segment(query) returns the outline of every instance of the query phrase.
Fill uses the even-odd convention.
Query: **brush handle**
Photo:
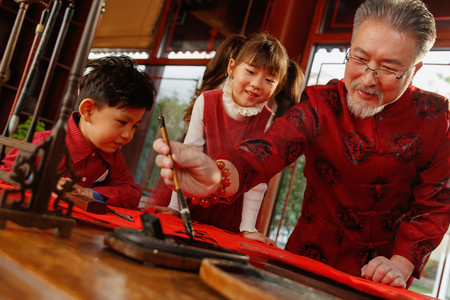
[[[191,239],[195,238],[194,237],[194,233],[189,209],[185,198],[181,190],[181,189],[177,173],[174,166],[172,169],[173,175],[173,179],[177,194],[181,217],[186,230]],[[169,149],[169,153],[167,156],[173,161],[168,135],[166,130],[164,116],[163,118],[162,113],[158,119],[160,124],[160,127],[163,141],[168,145]]]

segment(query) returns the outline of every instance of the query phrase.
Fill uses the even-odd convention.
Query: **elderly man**
[[[302,154],[306,156],[305,174],[307,183],[301,216],[285,247],[289,251],[316,259],[345,272],[397,287],[407,287],[413,277],[419,277],[431,251],[437,247],[448,228],[450,219],[449,180],[449,111],[448,98],[412,87],[413,76],[422,66],[421,60],[433,45],[436,37],[434,18],[420,0],[367,0],[358,9],[355,16],[352,42],[348,52],[344,79],[332,81],[324,86],[313,86],[305,89],[301,101],[276,122],[265,135],[241,143],[232,150],[223,152],[214,159],[225,162],[225,168],[230,169],[231,186],[222,187],[221,174],[214,161],[181,144],[172,143],[173,158],[180,175],[182,188],[191,196],[207,197],[219,188],[225,188],[225,197],[232,197],[269,178],[291,163]],[[159,155],[156,161],[167,184],[173,186],[171,169],[173,162],[166,155]],[[156,140],[153,147],[160,153],[167,154],[169,148],[160,140]]]

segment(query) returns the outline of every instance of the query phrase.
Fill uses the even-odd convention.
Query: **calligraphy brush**
[[[173,179],[175,186],[177,194],[180,210],[180,214],[185,228],[192,241],[194,236],[194,234],[191,217],[189,209],[185,198],[182,192],[175,167],[172,168],[173,175]],[[169,152],[168,157],[173,160],[172,155],[170,148],[170,144],[165,125],[165,121],[162,112],[162,108],[160,108],[160,115],[158,118],[161,131],[163,140],[169,147]]]

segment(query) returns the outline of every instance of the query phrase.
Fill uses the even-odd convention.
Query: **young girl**
[[[208,64],[203,74],[200,88],[196,89],[195,94],[191,99],[190,104],[184,111],[185,113],[183,119],[187,125],[189,125],[195,100],[200,96],[202,92],[215,89],[219,89],[227,78],[227,67],[230,58],[235,56],[246,39],[245,36],[238,34],[234,34],[225,39],[218,48],[214,56]],[[160,177],[154,185],[146,203],[143,208],[155,207],[159,211],[164,211],[164,207],[168,206],[171,200],[172,190],[166,186],[162,177]]]
[[[263,132],[271,125],[277,108],[277,99],[281,102],[280,109],[283,113],[299,99],[303,81],[303,75],[297,64],[289,61],[286,51],[280,42],[270,35],[264,34],[256,34],[242,41],[242,46],[237,48],[226,66],[226,72],[228,79],[223,89],[216,89],[203,92],[191,105],[186,111],[185,120],[190,120],[189,126],[184,143],[194,146],[213,157],[219,152],[239,141]],[[267,188],[267,184],[259,184],[248,191],[231,203],[207,199],[189,199],[189,208],[193,219],[222,228],[237,232],[242,232],[245,237],[275,245],[273,241],[258,232],[255,227],[260,206]],[[176,193],[173,193],[169,207],[179,211]],[[216,70],[217,75],[226,73]],[[289,76],[285,76],[289,67]]]
[[[299,100],[303,85],[303,74],[297,63],[289,60],[284,48],[278,40],[268,34],[256,34],[246,38],[241,35],[233,35],[226,39],[218,49],[215,56],[206,69],[203,79],[198,98],[194,96],[189,107],[185,111],[184,120],[190,124],[184,142],[194,146],[213,157],[217,153],[239,141],[263,132],[269,128],[275,116],[280,116]],[[255,227],[260,206],[267,188],[267,184],[259,184],[232,203],[217,202],[206,199],[188,199],[192,219],[236,232],[242,232],[245,237],[274,245],[274,242],[258,232]],[[168,211],[179,210],[177,196],[173,192]],[[223,89],[210,89],[218,87],[228,78]],[[161,208],[156,208],[160,212],[169,212]]]

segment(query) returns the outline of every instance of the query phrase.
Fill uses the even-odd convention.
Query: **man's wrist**
[[[402,274],[405,281],[405,282],[408,280],[412,273],[415,267],[413,263],[406,258],[400,255],[393,255],[390,260],[399,268]]]
[[[233,186],[233,180],[230,178],[231,174],[231,169],[233,169],[235,174],[238,174],[233,164],[228,161],[218,159],[215,162],[217,169],[213,172],[212,180],[217,182],[212,186],[213,192],[209,196],[205,197],[191,197],[191,204],[200,205],[206,208],[211,205],[215,205],[222,201],[222,202],[233,201],[229,199],[227,199],[232,197],[236,192],[235,188],[236,182]],[[215,177],[217,177],[217,181]]]
[[[221,172],[225,169],[230,173],[225,176],[221,174],[221,180],[219,183],[219,188],[224,185],[223,184],[222,182],[224,178],[229,180],[230,184],[224,188],[224,194],[220,196],[223,197],[230,197],[234,195],[237,191],[239,187],[239,176],[237,172],[236,168],[230,161],[226,160],[218,160],[216,161],[220,161],[224,163],[224,168],[221,169]]]

